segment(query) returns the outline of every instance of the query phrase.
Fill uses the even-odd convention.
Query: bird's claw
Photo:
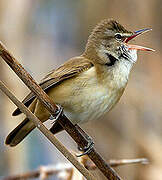
[[[63,107],[59,105],[57,105],[58,108],[56,112],[55,111],[55,115],[51,115],[49,119],[52,120],[56,121],[56,119],[57,121],[63,112]]]
[[[90,153],[94,146],[94,143],[91,137],[88,137],[88,142],[87,146],[86,146],[83,148],[82,148],[78,146],[78,150],[81,151],[83,151],[83,153],[78,155],[76,155],[76,157],[80,157],[84,155],[86,155]]]

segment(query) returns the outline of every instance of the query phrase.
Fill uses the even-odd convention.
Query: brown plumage
[[[75,58],[71,59],[55,70],[53,70],[47,74],[40,84],[42,88],[47,94],[50,93],[51,88],[54,88],[64,81],[73,77],[78,76],[81,72],[85,71],[94,65],[89,61],[82,57]],[[14,146],[16,145],[28,135],[35,127],[33,123],[27,118],[26,118],[7,136],[6,141],[5,143],[11,145],[9,146]],[[49,119],[50,115],[49,113],[39,101],[40,100],[35,99],[35,95],[31,92],[32,93],[28,94],[22,102],[39,118],[42,119],[42,123],[43,122]],[[60,131],[63,130],[61,126],[57,123],[55,123],[55,125],[51,128],[51,132],[56,133]],[[11,115],[16,116],[22,113],[18,107],[13,113],[14,114]]]
[[[53,70],[41,81],[40,85],[49,96],[53,99],[56,104],[60,104],[64,109],[65,115],[75,124],[85,122],[92,119],[97,119],[114,107],[123,93],[127,83],[129,74],[133,64],[136,60],[136,55],[137,49],[130,47],[131,45],[126,44],[125,41],[128,38],[132,39],[134,34],[126,29],[114,20],[104,20],[96,26],[89,37],[84,53],[80,56],[70,59],[57,69]],[[35,127],[33,123],[26,117],[6,138],[6,145],[14,146],[21,142]],[[50,118],[50,114],[46,109],[34,95],[32,92],[22,101],[43,123]],[[62,127],[56,122],[51,129],[54,134],[62,130]],[[13,116],[18,116],[21,112],[18,108],[13,112]]]

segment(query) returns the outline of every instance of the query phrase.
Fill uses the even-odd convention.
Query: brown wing
[[[71,59],[70,59],[57,69],[56,70],[52,70],[48,75],[43,78],[40,84],[39,84],[43,90],[47,93],[49,89],[54,87],[65,80],[70,78],[76,76],[82,72],[88,69],[94,65],[89,61],[83,57],[76,57]],[[32,92],[28,94],[22,102],[24,105],[28,107],[33,101],[35,97],[34,92],[33,94]],[[16,116],[22,113],[18,107],[13,113],[13,114],[11,115]]]

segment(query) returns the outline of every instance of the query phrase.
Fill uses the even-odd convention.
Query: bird
[[[73,124],[81,124],[94,119],[100,119],[104,114],[108,112],[117,104],[123,93],[128,82],[130,72],[137,59],[137,53],[139,50],[148,51],[154,51],[153,49],[137,45],[134,45],[127,43],[132,39],[143,33],[150,31],[152,29],[147,28],[136,31],[128,31],[120,24],[116,20],[110,19],[104,19],[95,26],[89,37],[83,53],[79,56],[71,58],[58,68],[51,71],[42,79],[39,85],[55,103],[63,107],[64,113]],[[4,143],[12,147],[20,143],[35,127],[32,121],[26,117],[7,137]],[[47,121],[51,115],[41,102],[35,97],[34,93],[30,92],[23,100],[23,104],[43,122]],[[55,121],[50,131],[55,134],[63,130],[62,126],[56,121]],[[12,115],[15,116],[21,114],[21,110],[17,108]]]

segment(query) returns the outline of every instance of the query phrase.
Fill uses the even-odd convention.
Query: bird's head
[[[155,51],[152,49],[136,45],[132,45],[128,44],[129,41],[139,35],[151,30],[152,29],[148,29],[148,28],[133,32],[127,30],[121,25],[117,22],[113,20],[109,20],[108,19],[101,21],[93,30],[90,36],[89,37],[85,52],[86,55],[96,63],[105,64],[109,66],[113,66],[116,62],[121,61],[127,61],[131,63],[132,63],[136,62],[137,58],[137,51],[140,50],[151,51]]]

